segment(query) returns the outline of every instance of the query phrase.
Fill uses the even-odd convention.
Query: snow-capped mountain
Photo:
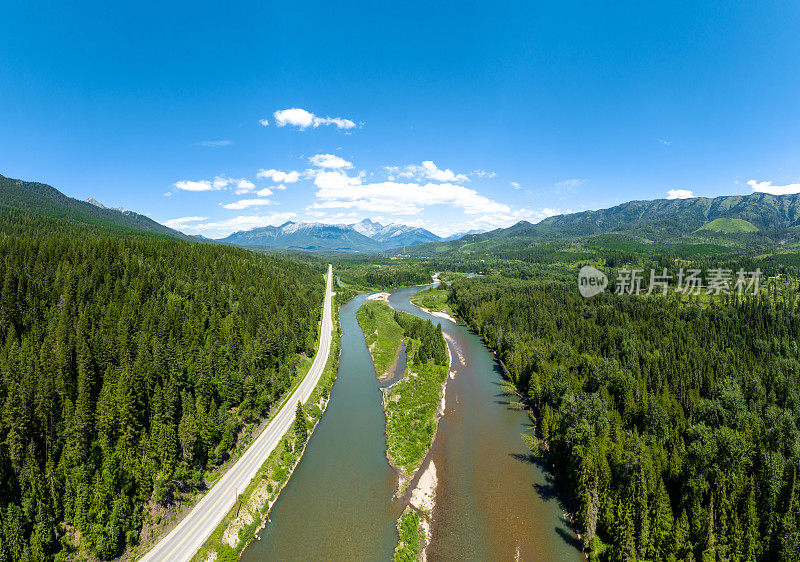
[[[219,241],[242,246],[253,246],[326,251],[374,252],[429,242],[438,242],[444,239],[423,228],[399,224],[384,225],[367,218],[358,223],[348,225],[338,224],[288,222],[277,227],[269,226],[236,232]]]
[[[456,240],[465,236],[475,234],[479,234],[485,232],[484,230],[476,229],[471,230],[457,233],[447,236],[441,240],[446,241]]]
[[[107,207],[95,199],[90,197],[85,200],[85,202],[95,206],[101,209],[117,211],[126,214],[130,214],[130,212],[120,206],[115,208]]]
[[[219,241],[242,246],[255,246],[324,251],[338,251],[375,252],[383,249],[380,244],[358,232],[348,225],[333,225],[321,223],[298,223],[290,221],[277,227],[271,226],[261,227],[246,231],[238,231]]]
[[[372,238],[385,227],[381,223],[375,222],[368,218],[364,218],[361,222],[350,225],[353,229],[362,234],[366,236]]]
[[[415,227],[399,224],[382,225],[367,218],[360,222],[349,226],[368,237],[381,243],[386,249],[428,242],[441,241],[440,237],[425,229],[419,227]]]

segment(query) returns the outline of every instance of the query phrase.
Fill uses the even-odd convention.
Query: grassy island
[[[442,407],[444,387],[449,367],[449,355],[441,327],[406,313],[393,311],[387,303],[380,301],[369,301],[356,313],[376,365],[376,373],[383,373],[393,364],[400,345],[406,343],[407,363],[403,378],[384,390],[384,408],[386,416],[387,457],[400,475],[399,494],[403,493],[422,463],[433,441]],[[430,515],[427,511],[421,512],[409,506],[397,523],[399,542],[395,555],[395,560],[417,560],[426,533],[425,517]]]

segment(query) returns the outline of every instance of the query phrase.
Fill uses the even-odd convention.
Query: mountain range
[[[800,233],[800,194],[778,196],[765,193],[753,193],[748,195],[723,196],[714,198],[663,199],[646,201],[632,201],[605,209],[549,217],[536,224],[522,222],[505,230],[516,235],[564,238],[611,232],[631,232],[659,241],[696,233],[700,229],[713,231],[717,227],[707,225],[718,219],[737,219],[739,227],[745,222],[751,225],[744,230],[776,239],[796,239]],[[728,225],[716,231],[730,234],[741,232],[740,228],[733,227],[732,232],[726,232],[734,223],[724,221],[718,224]]]
[[[454,239],[454,237],[443,238],[423,228],[397,224],[384,225],[367,218],[355,224],[338,224],[287,222],[279,226],[267,226],[245,231],[239,231],[217,241],[224,243],[244,246],[323,251],[377,252],[431,242],[440,242]]]
[[[405,252],[417,256],[436,254],[442,256],[448,252],[491,253],[513,247],[515,251],[538,244],[555,241],[590,240],[599,236],[612,235],[619,239],[635,240],[645,244],[713,244],[717,246],[759,248],[768,253],[777,249],[800,249],[800,194],[774,195],[763,193],[706,198],[635,200],[605,209],[553,216],[534,224],[523,220],[509,227],[465,236],[456,240],[435,244],[420,244]]]
[[[278,227],[269,226],[236,232],[220,240],[212,240],[202,236],[189,236],[159,223],[146,216],[120,207],[110,209],[92,197],[82,201],[67,196],[55,188],[44,183],[19,180],[0,175],[0,206],[14,208],[43,215],[106,228],[139,231],[207,242],[216,242],[249,247],[313,250],[322,251],[377,252],[429,242],[441,242],[455,239],[467,233],[460,233],[444,239],[423,228],[396,224],[383,224],[366,219],[358,223],[347,225],[336,225],[317,223],[288,222]]]
[[[443,238],[423,228],[397,224],[383,224],[369,219],[353,224],[337,224],[292,222],[237,232],[219,240],[189,236],[160,224],[146,216],[122,208],[110,209],[93,199],[81,201],[67,196],[49,185],[8,178],[0,175],[0,206],[112,229],[167,235],[179,238],[223,243],[248,247],[372,253],[384,252],[416,255],[439,254],[465,247],[472,252],[512,245],[518,248],[546,241],[586,239],[599,235],[612,234],[635,238],[646,243],[710,243],[726,246],[754,245],[767,251],[780,247],[784,249],[800,248],[800,194],[776,195],[761,193],[707,198],[636,200],[605,209],[554,216],[535,224],[523,220],[509,227],[486,232],[467,232]]]

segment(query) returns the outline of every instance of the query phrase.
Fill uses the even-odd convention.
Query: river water
[[[432,543],[427,549],[428,560],[583,560],[546,473],[532,463],[519,434],[529,428],[527,414],[509,407],[507,397],[500,392],[502,377],[493,356],[477,337],[463,326],[431,316],[412,305],[408,299],[424,287],[411,287],[391,291],[391,306],[441,324],[451,350],[453,376],[447,383],[445,412],[426,463],[435,462],[438,481],[432,525]],[[261,540],[253,543],[242,555],[243,561],[280,560],[390,560],[397,540],[395,524],[403,506],[392,500],[398,478],[386,461],[385,424],[378,381],[355,314],[366,298],[360,295],[338,309],[342,333],[339,370],[329,406],[311,438],[305,454],[272,510],[271,521],[261,533]]]

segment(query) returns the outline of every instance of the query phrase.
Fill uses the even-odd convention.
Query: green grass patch
[[[398,562],[413,562],[419,560],[420,549],[423,537],[422,518],[419,513],[411,508],[407,508],[402,516],[398,519],[397,526],[397,530],[399,537],[399,542],[395,550],[394,556],[394,560]]]
[[[446,343],[439,327],[407,313],[393,311],[387,303],[380,301],[367,301],[356,313],[379,374],[391,366],[401,342],[405,341],[407,356],[406,372],[403,378],[384,391],[384,409],[386,414],[387,454],[389,460],[407,476],[413,473],[424,458],[432,442],[437,426],[437,416],[442,390],[448,371],[448,357]]]
[[[470,273],[454,271],[443,271],[439,273],[439,280],[444,284],[448,284],[454,281],[467,278],[475,273]]]
[[[408,474],[413,473],[422,461],[433,440],[437,425],[437,414],[441,398],[441,391],[447,375],[448,369],[447,365],[437,365],[431,359],[423,363],[416,359],[420,345],[419,341],[409,338],[406,343],[407,354],[409,361],[405,377],[390,387],[386,395],[387,441],[388,455],[394,464]]]
[[[367,345],[370,351],[377,376],[379,377],[387,373],[395,361],[403,338],[403,328],[396,323],[393,317],[394,311],[384,301],[368,301],[357,310],[357,320],[363,331]]]
[[[447,302],[447,291],[438,287],[431,287],[415,294],[411,301],[413,304],[431,311],[442,312],[452,315],[452,311]]]
[[[697,230],[708,230],[725,233],[757,232],[758,228],[748,221],[737,218],[730,218],[725,217],[721,218],[718,218],[704,225]]]

